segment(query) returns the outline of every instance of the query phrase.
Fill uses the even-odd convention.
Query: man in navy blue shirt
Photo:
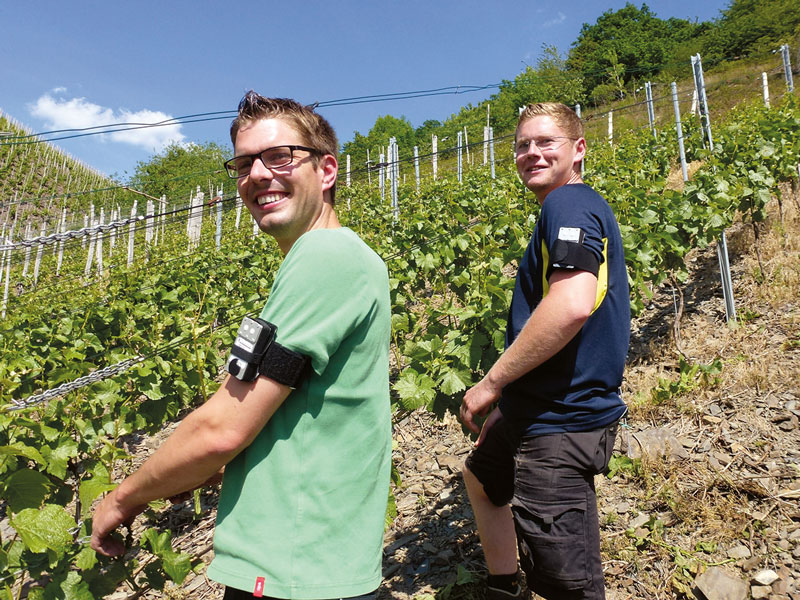
[[[606,469],[613,447],[618,422],[627,410],[619,393],[629,340],[630,314],[628,281],[618,224],[607,202],[581,180],[581,163],[587,151],[581,121],[569,107],[554,102],[529,105],[521,114],[515,136],[515,158],[519,176],[543,206],[532,237],[520,264],[508,319],[505,351],[477,385],[466,392],[461,407],[461,421],[480,437],[463,470],[489,572],[488,593],[489,600],[512,600],[522,595],[517,580],[517,551],[530,590],[549,600],[600,599],[605,597],[599,543],[599,531],[594,476]],[[488,415],[481,429],[474,418]]]

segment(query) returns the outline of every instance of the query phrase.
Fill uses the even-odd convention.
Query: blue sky
[[[36,132],[125,121],[148,123],[191,114],[234,110],[243,93],[251,88],[265,95],[293,97],[305,103],[460,86],[483,86],[514,78],[528,64],[535,65],[543,44],[554,45],[565,55],[584,23],[594,23],[603,12],[625,6],[625,0],[574,0],[569,3],[529,3],[507,0],[304,1],[214,2],[201,0],[67,1],[12,2],[0,0],[0,109]],[[171,141],[228,143],[227,133],[230,117],[226,119],[56,141],[59,147],[102,172],[124,177]],[[335,127],[342,143],[352,139],[354,130],[366,134],[380,115],[404,116],[416,127],[427,119],[444,120],[466,103],[478,103],[498,90],[491,90],[319,109]],[[715,19],[728,4],[728,0],[651,0],[648,5],[659,18]]]

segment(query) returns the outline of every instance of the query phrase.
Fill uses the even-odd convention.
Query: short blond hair
[[[518,120],[517,131],[523,123],[533,118],[541,116],[547,116],[551,117],[558,127],[564,131],[569,138],[578,139],[584,137],[584,130],[582,122],[573,109],[561,103],[553,102],[542,102],[527,105],[520,115]]]

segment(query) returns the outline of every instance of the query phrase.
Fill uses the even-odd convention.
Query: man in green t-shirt
[[[215,556],[207,574],[226,586],[225,599],[256,597],[331,599],[372,595],[380,581],[383,525],[388,494],[391,448],[388,367],[390,320],[387,268],[352,230],[340,226],[334,207],[338,144],[332,127],[312,110],[291,100],[265,98],[250,91],[242,100],[230,130],[235,156],[224,164],[229,175],[237,180],[239,194],[262,230],[274,237],[285,256],[261,318],[277,326],[276,343],[308,360],[307,376],[293,389],[263,374],[248,383],[228,375],[217,393],[187,417],[157,451],[98,505],[93,518],[92,547],[105,555],[122,555],[125,548],[109,536],[120,524],[130,522],[150,500],[171,497],[204,484],[224,470],[215,535]]]

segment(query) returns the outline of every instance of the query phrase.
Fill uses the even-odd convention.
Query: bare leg
[[[516,537],[510,505],[498,506],[492,503],[486,494],[483,486],[469,469],[464,465],[463,475],[469,498],[474,514],[479,536],[484,553],[489,573],[493,575],[500,575],[517,573],[517,552]]]

